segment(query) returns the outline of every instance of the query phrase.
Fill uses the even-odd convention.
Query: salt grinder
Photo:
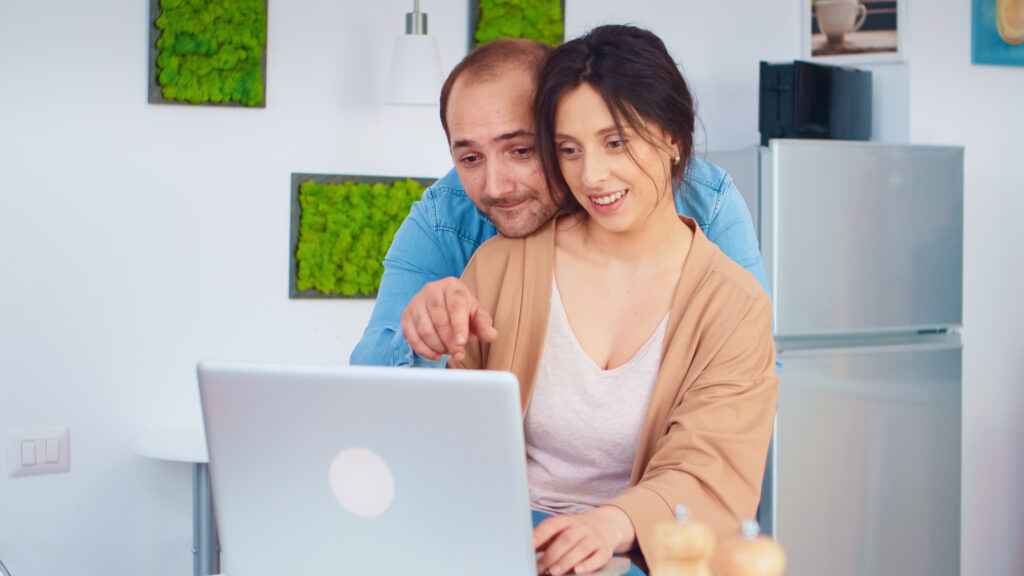
[[[653,547],[649,564],[651,576],[711,576],[709,565],[715,547],[716,539],[712,530],[705,524],[689,520],[690,513],[687,507],[678,504],[675,509],[675,522],[664,522],[655,526],[653,534]]]
[[[755,520],[745,520],[742,524],[740,536],[723,541],[715,554],[711,564],[712,574],[716,576],[782,576],[786,565],[786,557],[782,547],[767,535],[760,535],[760,527]]]

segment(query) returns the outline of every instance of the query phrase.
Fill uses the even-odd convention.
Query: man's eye
[[[460,158],[460,162],[464,164],[474,164],[479,160],[479,156],[475,155],[467,155]]]
[[[524,157],[531,156],[534,152],[534,147],[518,147],[513,150],[513,154],[517,156]]]

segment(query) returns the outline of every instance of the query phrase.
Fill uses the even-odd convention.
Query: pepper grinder
[[[741,535],[724,541],[716,553],[711,564],[712,573],[716,576],[782,576],[786,565],[786,557],[782,547],[767,535],[760,535],[760,526],[755,520],[743,520],[741,528]]]
[[[690,512],[686,506],[678,505],[675,509],[675,521],[662,523],[655,526],[653,534],[653,547],[649,564],[651,576],[712,576],[709,567],[716,541],[713,531],[705,524],[690,520]]]

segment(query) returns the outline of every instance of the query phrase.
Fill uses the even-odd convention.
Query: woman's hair
[[[534,106],[536,145],[551,196],[564,212],[577,212],[581,207],[574,200],[560,171],[554,138],[556,109],[562,98],[570,91],[584,84],[593,88],[606,103],[619,130],[626,124],[648,142],[655,144],[646,125],[652,122],[679,144],[680,162],[672,167],[672,187],[682,182],[688,161],[692,153],[695,116],[693,101],[686,82],[662,41],[651,32],[634,26],[608,25],[599,27],[554,49],[549,56],[541,72]]]

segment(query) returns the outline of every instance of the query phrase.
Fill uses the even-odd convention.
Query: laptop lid
[[[222,571],[228,576],[347,574],[477,574],[523,576],[536,573],[518,386],[514,375],[502,372],[363,367],[278,365],[203,362],[198,365],[198,378],[208,446],[213,499],[221,547]]]

